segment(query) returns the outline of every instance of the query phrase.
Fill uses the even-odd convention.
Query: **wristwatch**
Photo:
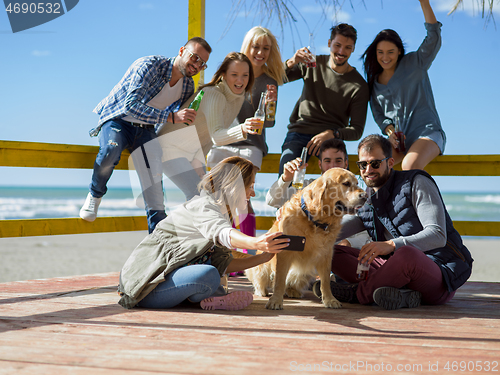
[[[336,139],[340,139],[340,132],[337,130],[332,129],[333,134]]]

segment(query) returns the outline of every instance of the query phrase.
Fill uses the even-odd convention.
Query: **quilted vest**
[[[393,170],[387,182],[376,193],[372,194],[367,202],[357,213],[368,232],[375,241],[385,241],[384,230],[388,230],[394,238],[416,234],[423,229],[412,203],[412,187],[415,176],[422,175],[435,182],[429,174],[422,170],[400,171]],[[442,272],[444,280],[450,292],[459,288],[471,276],[473,260],[469,251],[463,244],[460,234],[455,229],[441,197],[445,211],[447,240],[445,247],[427,250],[425,254],[439,266]]]

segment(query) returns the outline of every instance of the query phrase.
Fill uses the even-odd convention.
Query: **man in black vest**
[[[358,249],[345,246],[336,246],[332,271],[350,284],[331,283],[333,295],[342,302],[358,302],[364,304],[376,303],[386,309],[397,309],[403,307],[417,307],[421,303],[437,305],[447,303],[454,295],[456,290],[470,277],[473,260],[469,251],[463,244],[460,235],[454,228],[435,181],[423,170],[397,171],[393,170],[392,146],[386,138],[380,135],[370,135],[363,139],[358,146],[358,152],[360,173],[368,188],[369,199],[356,216],[350,216],[343,226],[340,240],[366,229],[373,241]],[[355,279],[358,260],[370,265],[367,279],[359,282]]]

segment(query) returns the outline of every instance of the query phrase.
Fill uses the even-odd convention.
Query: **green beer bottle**
[[[191,109],[198,111],[200,103],[203,97],[204,93],[203,89],[202,91],[201,89],[195,97],[193,101],[189,104],[188,108]],[[190,125],[187,123],[185,123],[185,125]]]

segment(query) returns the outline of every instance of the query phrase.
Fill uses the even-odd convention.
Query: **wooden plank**
[[[436,158],[424,169],[432,175],[441,176],[500,176],[500,155],[444,155]]]
[[[70,168],[81,168],[92,169],[98,150],[98,146],[89,146],[13,141],[0,141],[0,166],[25,167]],[[434,159],[425,169],[432,175],[437,176],[500,176],[500,155],[443,155]],[[278,173],[280,154],[269,154],[264,158],[260,173]],[[117,169],[133,169],[133,165],[128,166],[129,151],[124,151]],[[321,174],[316,157],[309,160],[308,174]],[[357,155],[349,155],[349,169],[356,174],[360,173],[355,163],[358,159]],[[394,169],[400,169],[399,165]]]
[[[443,155],[437,157],[425,168],[427,172],[434,176],[500,176],[500,155]],[[268,154],[263,160],[261,173],[277,173],[278,171],[280,156],[279,154]],[[318,159],[312,156],[308,163],[307,174],[322,174],[318,165]],[[355,174],[359,175],[359,169],[356,164],[358,160],[357,155],[349,155],[349,170]],[[400,164],[393,169],[401,170]]]
[[[72,234],[114,232],[147,230],[147,221],[145,216],[128,216],[123,217],[99,217],[93,223],[89,223],[79,218],[32,219],[20,220],[0,220],[0,238]],[[458,232],[463,236],[500,236],[500,222],[477,221],[453,221],[454,225]],[[259,230],[269,230],[275,221],[275,217],[271,216],[256,216],[256,228]]]
[[[450,366],[489,361],[498,363],[500,356],[500,312],[499,307],[500,283],[466,283],[449,303],[441,306],[422,306],[418,308],[387,311],[378,307],[344,303],[342,309],[325,309],[311,291],[307,291],[302,299],[285,299],[284,310],[272,311],[264,309],[267,298],[255,296],[252,305],[240,311],[202,311],[198,306],[187,303],[168,310],[133,309],[128,311],[117,304],[116,285],[119,273],[18,282],[0,284],[0,300],[2,311],[0,322],[0,366],[5,372],[19,374],[84,373],[193,374],[287,374],[291,372],[318,372],[367,374],[380,373],[474,373],[479,371],[452,371]],[[230,290],[252,290],[246,277],[230,278]],[[451,369],[445,370],[446,362]],[[383,362],[385,371],[380,370]]]
[[[46,143],[6,141],[0,141],[0,166],[19,167],[48,168],[87,169],[93,169],[95,159],[99,150],[99,146],[88,146]],[[128,161],[130,154],[126,149],[122,154],[121,160],[115,168],[121,170],[134,169],[133,163]]]
[[[256,216],[256,228],[259,230],[269,230],[272,226],[275,220],[275,217],[260,216]]]
[[[195,37],[200,37],[205,38],[205,0],[189,0],[188,21],[188,39]],[[204,81],[204,73],[203,69],[200,73],[192,77],[195,83],[196,88],[200,82],[203,83]]]
[[[278,173],[278,170],[280,158],[280,154],[267,154],[263,159],[261,167],[260,173]]]
[[[453,224],[456,230],[463,236],[500,236],[500,222],[482,221],[454,221]]]
[[[147,221],[145,216],[127,216],[125,217],[99,217],[94,222],[90,223],[79,218],[32,219],[28,220],[0,220],[0,238],[9,237],[44,236],[47,235],[61,235],[70,234],[132,231],[147,230]]]

